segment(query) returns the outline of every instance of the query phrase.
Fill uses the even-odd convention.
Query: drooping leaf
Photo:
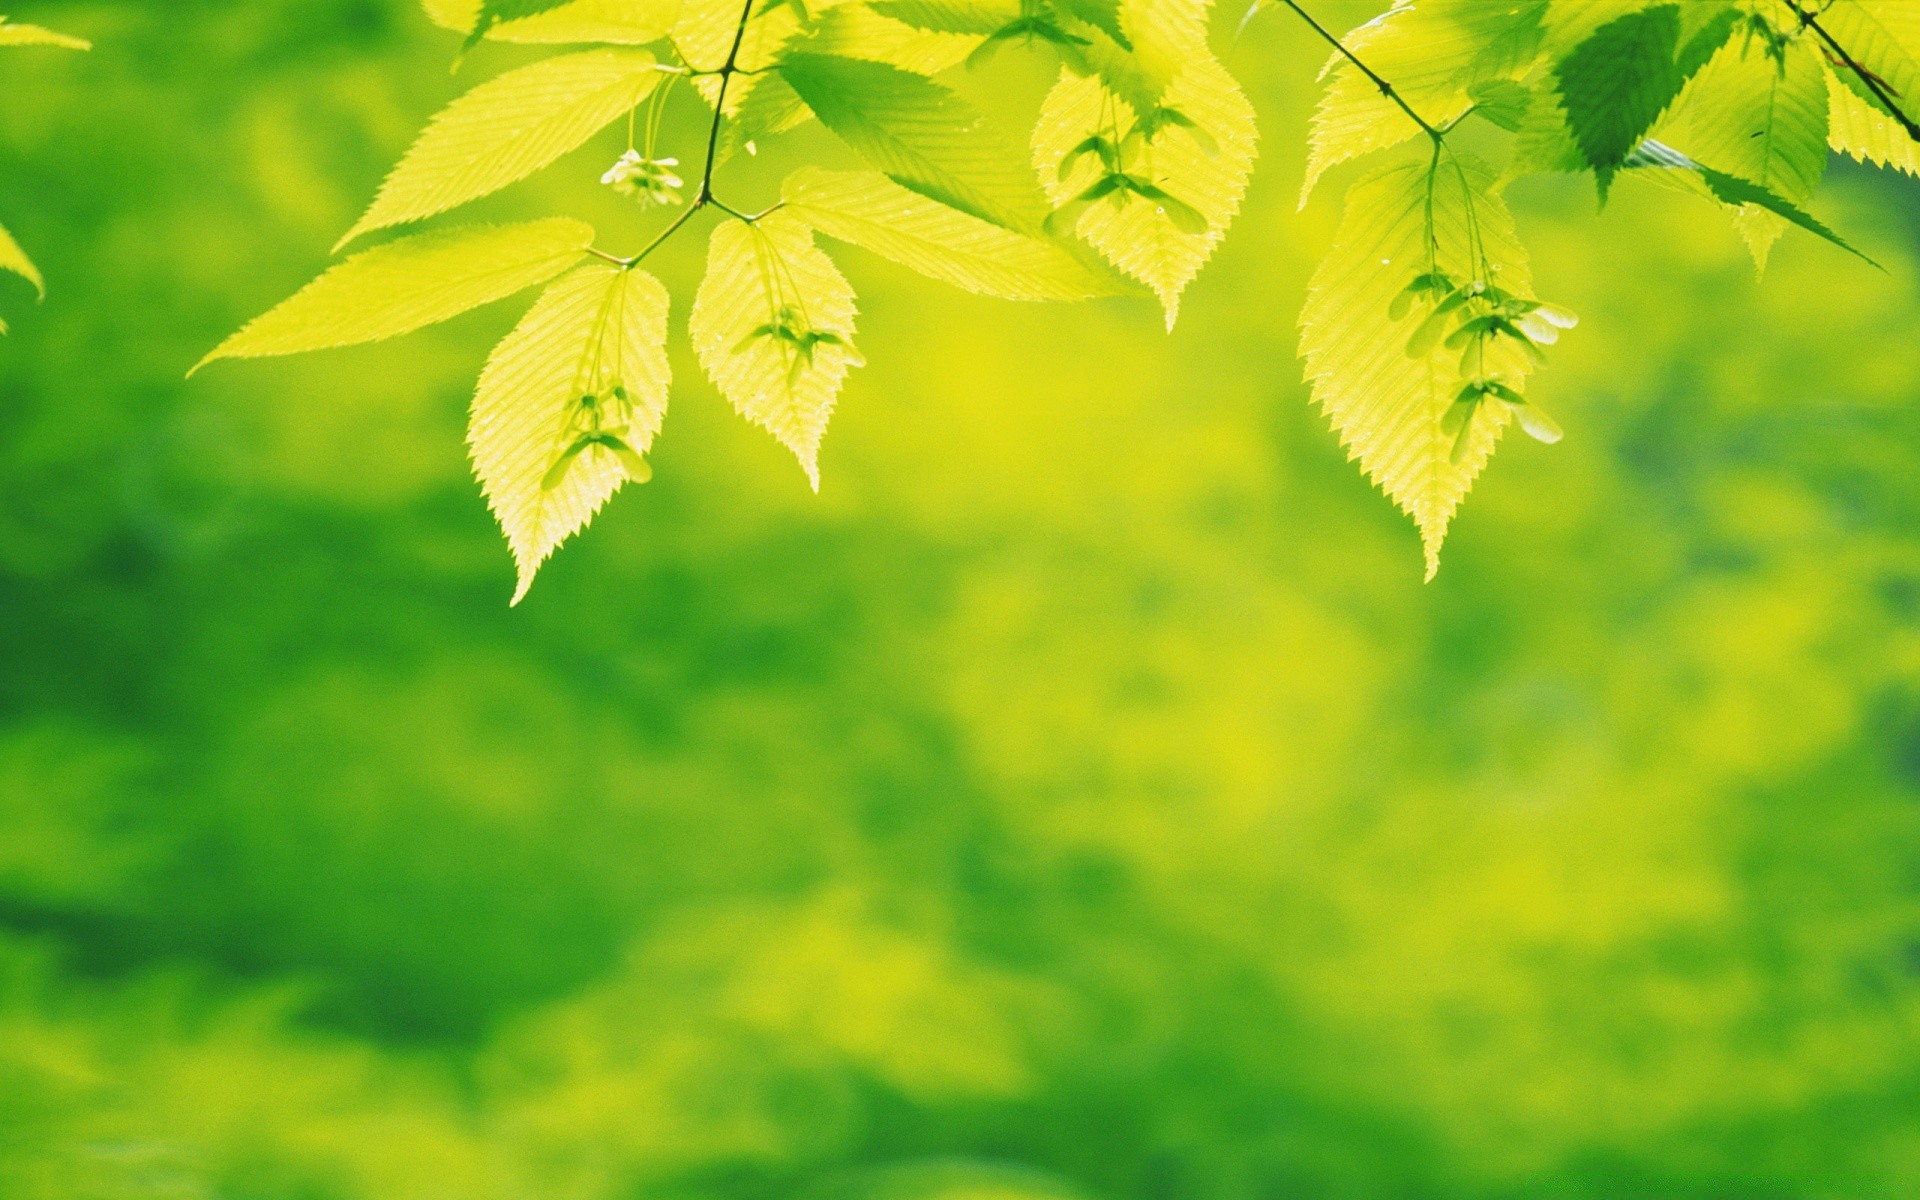
[[[795,454],[815,491],[819,486],[818,454],[821,440],[848,370],[864,363],[854,346],[855,293],[831,261],[814,245],[812,231],[795,217],[781,210],[752,223],[725,221],[713,231],[707,269],[692,308],[689,331],[698,359],[720,393],[744,416],[767,429]]]
[[[1392,84],[1399,96],[1431,124],[1444,128],[1476,102],[1470,92],[1476,85],[1520,76],[1533,64],[1540,51],[1545,0],[1531,0],[1518,4],[1488,4],[1481,0],[1443,0],[1393,9],[1348,34],[1344,43]],[[1396,103],[1342,57],[1331,64],[1327,89],[1314,114],[1309,136],[1309,159],[1299,201],[1302,208],[1325,171],[1340,163],[1405,142],[1423,132]]]
[[[1729,205],[1753,205],[1775,214],[1875,266],[1880,266],[1815,217],[1764,187],[1700,164],[1681,152],[1649,138],[1623,163],[1627,169],[1651,169],[1671,174],[1684,182],[1696,193]]]
[[[1418,524],[1425,551],[1428,579],[1438,570],[1439,552],[1454,513],[1492,451],[1511,414],[1509,405],[1492,405],[1451,433],[1444,425],[1465,384],[1459,350],[1414,335],[1432,320],[1432,306],[1401,308],[1394,300],[1420,275],[1439,272],[1456,281],[1482,280],[1522,298],[1530,294],[1529,269],[1503,201],[1492,190],[1492,172],[1475,161],[1455,162],[1448,156],[1430,177],[1426,162],[1385,168],[1356,182],[1348,193],[1345,216],[1327,256],[1313,276],[1301,321],[1301,350],[1315,399],[1365,473]],[[1519,394],[1534,363],[1512,339],[1495,339],[1488,349],[1483,370]],[[1484,263],[1472,251],[1476,244],[1483,248]]]
[[[543,59],[476,87],[438,114],[387,178],[370,208],[341,240],[343,246],[367,232],[435,215],[506,187],[576,149],[604,127],[633,109],[663,78],[652,55],[639,49],[601,49]]]
[[[45,286],[42,274],[7,229],[0,227],[0,269],[21,276],[30,282],[41,296],[45,296]]]
[[[599,43],[639,45],[660,39],[672,28],[679,5],[678,0],[534,0],[531,6],[518,13],[496,8],[480,36],[503,42],[532,44]],[[427,16],[442,27],[469,35],[479,29],[483,13],[483,0],[422,0]]]
[[[476,390],[469,431],[471,458],[490,507],[507,537],[519,572],[513,604],[524,598],[541,564],[561,543],[584,526],[624,483],[650,477],[643,458],[662,424],[671,379],[666,347],[669,296],[657,280],[642,271],[592,262],[557,280],[491,355]]]
[[[832,172],[806,167],[788,178],[782,189],[788,212],[823,234],[859,246],[933,278],[978,293],[1016,300],[1075,300],[1117,292],[1114,281],[1101,278],[1055,243],[1004,229],[910,191],[873,172]]]
[[[1554,66],[1559,101],[1573,140],[1596,176],[1603,201],[1615,173],[1677,97],[1688,81],[1731,35],[1736,15],[1730,8],[1682,44],[1683,16],[1680,6],[1668,2],[1634,12],[1605,24]]]
[[[39,46],[83,51],[92,49],[91,43],[84,39],[67,35],[37,25],[14,23],[0,16],[0,47]]]
[[[1697,162],[1753,184],[1796,206],[1804,207],[1814,196],[1825,170],[1828,148],[1828,101],[1824,65],[1810,38],[1789,41],[1776,53],[1758,38],[1732,42],[1723,48],[1689,86],[1677,136],[1684,137],[1682,148]],[[1786,220],[1763,206],[1747,205],[1736,215],[1736,226],[1752,252],[1757,265],[1764,269],[1770,247],[1785,230]]]
[[[1225,69],[1209,57],[1183,70],[1167,89],[1158,112],[1172,111],[1183,119],[1154,122],[1151,136],[1139,136],[1141,123],[1101,79],[1064,72],[1045,102],[1033,136],[1034,163],[1063,233],[1078,233],[1119,269],[1147,284],[1160,298],[1170,328],[1177,316],[1180,296],[1219,243],[1240,205],[1255,157],[1256,133],[1252,108]],[[1117,175],[1100,155],[1075,153],[1095,137],[1105,137],[1122,150],[1120,174],[1132,181],[1124,187],[1111,186]]]
[[[195,366],[194,371],[217,359],[277,356],[388,339],[430,325],[552,279],[580,261],[595,237],[592,227],[575,220],[557,218],[504,226],[463,226],[421,234],[364,251],[341,262],[287,300],[230,337]]]
[[[824,124],[875,167],[915,192],[1010,229],[1029,231],[1039,226],[1039,194],[1014,155],[986,130],[983,117],[956,94],[929,79],[889,64],[826,55],[798,54],[782,63],[781,74]]]

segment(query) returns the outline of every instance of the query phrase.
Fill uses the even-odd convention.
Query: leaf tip
[[[227,357],[226,348],[227,343],[222,344],[209,352],[186,372],[185,378],[190,380],[211,363]]]

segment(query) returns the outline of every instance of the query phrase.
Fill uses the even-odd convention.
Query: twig
[[[1322,25],[1295,0],[1278,0],[1297,15],[1342,56],[1369,79],[1381,92],[1396,105],[1430,137],[1437,142],[1444,140],[1445,133],[1425,119],[1408,104],[1389,81],[1376,72],[1344,45],[1342,41]]]
[[[638,253],[628,258],[619,258],[591,248],[589,253],[624,268],[633,268],[682,228],[697,212],[710,205],[749,222],[758,217],[747,217],[717,200],[712,187],[717,161],[720,134],[725,117],[725,103],[732,77],[741,72],[738,61],[755,0],[745,0],[726,60],[718,69],[710,71],[687,70],[691,76],[719,75],[720,83],[714,101],[713,118],[709,128],[699,188],[689,204],[677,217]]]

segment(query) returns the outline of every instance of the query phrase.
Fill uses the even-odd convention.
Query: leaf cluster
[[[475,47],[489,40],[575,46],[483,82],[435,116],[342,242],[443,214],[548,167],[624,118],[630,143],[602,180],[642,209],[678,210],[637,255],[607,253],[590,227],[564,219],[428,230],[356,254],[218,347],[208,359],[283,354],[387,338],[539,284],[548,291],[487,364],[470,431],[477,475],[518,559],[522,596],[540,564],[624,483],[644,481],[670,388],[665,349],[671,304],[642,262],[702,212],[719,215],[687,330],[705,374],[730,405],[790,448],[817,490],[821,441],[848,371],[857,366],[855,290],[816,240],[821,233],[971,291],[1018,300],[1066,300],[1149,291],[1173,326],[1182,294],[1224,237],[1249,182],[1256,146],[1253,107],[1211,48],[1206,0],[422,0],[428,15]],[[1345,220],[1302,313],[1302,352],[1316,399],[1362,467],[1421,527],[1430,576],[1453,513],[1510,421],[1550,443],[1561,431],[1524,393],[1527,379],[1575,317],[1535,295],[1501,190],[1516,177],[1540,171],[1590,171],[1603,203],[1618,179],[1646,177],[1726,206],[1759,262],[1788,225],[1848,245],[1807,210],[1829,148],[1914,171],[1905,99],[1920,85],[1920,6],[1889,0],[1406,0],[1340,39],[1295,0],[1260,0],[1254,7],[1289,9],[1333,47],[1313,128],[1302,204],[1328,169],[1385,150],[1397,156],[1350,186]],[[725,201],[716,178],[728,160],[816,121],[864,160],[866,171],[793,170],[772,207],[754,213]],[[1024,156],[946,79],[1013,48],[1057,62],[1058,78],[1038,110]],[[677,95],[708,109],[704,146],[665,147],[662,115]]]

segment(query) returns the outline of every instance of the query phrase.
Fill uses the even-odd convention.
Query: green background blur
[[[1261,109],[1265,154],[1245,211],[1168,338],[1147,301],[1033,309],[953,293],[852,250],[834,251],[862,292],[864,353],[829,434],[817,499],[783,449],[726,410],[684,354],[652,485],[627,491],[511,611],[512,566],[464,462],[463,410],[480,361],[520,310],[504,304],[392,345],[182,374],[216,340],[308,279],[427,114],[518,53],[490,48],[452,78],[452,42],[405,0],[20,0],[12,13],[94,38],[92,55],[16,50],[0,59],[0,215],[47,270],[50,299],[0,284],[13,334],[0,344],[0,1196],[8,1200],[669,1200],[793,1197],[1282,1200],[1319,1197],[1920,1196],[1920,198],[1915,182],[1840,168],[1820,210],[1888,266],[1885,275],[1794,234],[1760,283],[1721,214],[1664,192],[1623,190],[1604,216],[1576,181],[1526,182],[1513,193],[1543,292],[1586,317],[1537,387],[1570,436],[1553,449],[1511,439],[1463,511],[1437,582],[1423,587],[1414,530],[1358,476],[1303,396],[1292,321],[1337,215],[1337,188],[1293,211],[1319,49],[1271,15],[1229,55]],[[653,224],[594,182],[622,143],[612,136],[480,211],[589,217],[610,249],[634,250]],[[1046,80],[1009,54],[987,81],[1012,120]],[[683,322],[703,238],[658,256]],[[770,165],[726,178],[744,204],[768,195]],[[1326,0],[1336,24],[1370,6]]]

